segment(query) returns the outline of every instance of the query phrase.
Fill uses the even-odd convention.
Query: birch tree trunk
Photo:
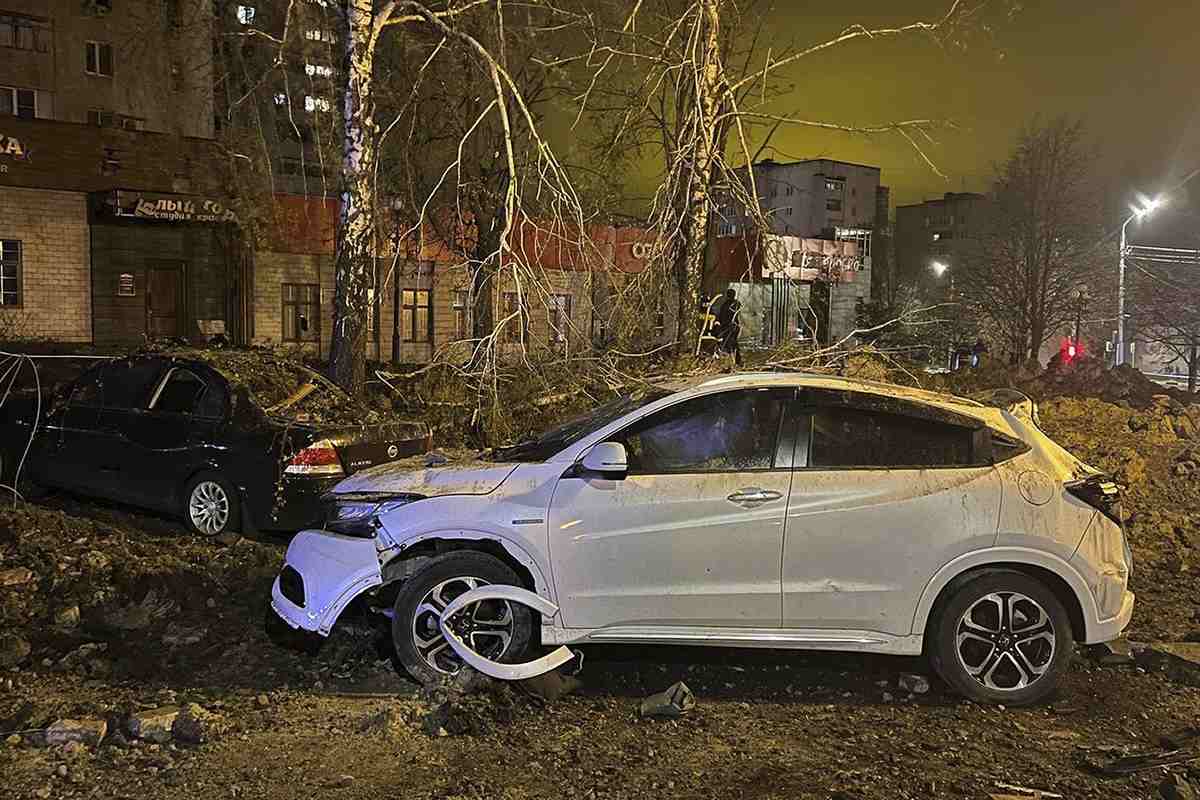
[[[330,355],[331,379],[351,394],[360,392],[365,380],[365,356],[368,291],[372,284],[372,252],[373,248],[372,177],[376,157],[376,135],[372,89],[374,42],[372,0],[347,0],[346,64],[347,85],[343,107],[343,183],[340,213],[336,234],[334,318]]]
[[[688,174],[687,208],[681,231],[682,238],[675,263],[676,282],[679,295],[677,328],[679,342],[689,351],[693,349],[698,335],[697,314],[705,265],[707,241],[711,213],[713,177],[721,139],[717,117],[720,106],[722,71],[720,48],[720,0],[701,0],[702,34],[698,43],[696,84],[694,141],[691,170]]]

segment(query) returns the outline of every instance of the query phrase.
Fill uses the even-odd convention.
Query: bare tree
[[[1196,279],[1200,269],[1200,236],[1193,232],[1186,242],[1186,246],[1177,248],[1139,248],[1136,254],[1127,258],[1133,268],[1134,300],[1133,307],[1138,323],[1138,339],[1163,348],[1170,357],[1167,361],[1181,361],[1188,374],[1188,391],[1196,392],[1200,373],[1200,283]]]
[[[1078,302],[1071,295],[1095,273],[1104,255],[1096,243],[1102,241],[1103,208],[1094,175],[1095,162],[1081,123],[1060,118],[1048,123],[1033,122],[1023,133],[1006,162],[998,168],[993,189],[992,207],[977,245],[956,270],[957,285],[963,298],[988,324],[1007,352],[1021,358],[1037,359],[1040,347],[1063,325],[1074,319]]]

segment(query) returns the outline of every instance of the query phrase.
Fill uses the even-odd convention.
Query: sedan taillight
[[[290,475],[323,476],[340,476],[345,473],[333,443],[327,439],[323,439],[312,444],[296,453],[284,471]]]
[[[1063,486],[1075,497],[1091,506],[1119,525],[1123,524],[1120,502],[1121,498],[1119,487],[1112,479],[1104,475],[1095,475],[1067,483]]]

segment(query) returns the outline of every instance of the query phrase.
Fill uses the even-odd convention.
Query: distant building
[[[984,224],[990,201],[985,195],[974,193],[958,193],[948,192],[942,198],[897,207],[894,240],[896,278],[900,284],[914,286],[931,286],[939,279],[932,269],[932,263],[939,262],[946,266],[950,274],[946,279],[948,284],[953,272],[977,241]]]
[[[889,189],[880,185],[881,168],[828,159],[811,159],[791,162],[762,161],[753,165],[754,190],[769,230],[764,241],[738,248],[720,239],[756,240],[757,236],[750,212],[736,200],[737,192],[724,192],[718,199],[714,227],[716,241],[710,249],[710,289],[720,289],[719,283],[734,283],[743,297],[743,335],[756,338],[764,344],[777,344],[786,339],[814,337],[823,343],[837,342],[855,330],[859,304],[871,299],[873,253],[876,243],[887,236]],[[785,253],[782,260],[800,259],[820,249],[853,254],[855,269],[819,273],[842,276],[835,280],[799,278],[811,275],[811,271],[785,273],[772,267],[779,258],[764,259],[754,252],[758,244]],[[835,248],[817,246],[814,241],[840,243]],[[738,269],[745,271],[740,280],[733,280]]]

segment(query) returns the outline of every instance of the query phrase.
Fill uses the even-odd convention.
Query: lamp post
[[[1114,365],[1124,364],[1126,360],[1125,318],[1126,290],[1125,283],[1127,242],[1126,233],[1128,224],[1136,219],[1140,221],[1145,217],[1165,204],[1165,200],[1160,197],[1149,201],[1144,207],[1133,207],[1132,214],[1122,223],[1120,235],[1118,300],[1118,320],[1117,343]]]
[[[392,271],[393,290],[392,303],[393,314],[391,356],[392,363],[399,363],[400,359],[400,293],[398,277],[399,254],[401,229],[400,218],[403,207],[403,200],[398,196],[391,199],[391,209],[393,213],[393,262],[395,266]]]
[[[930,268],[938,280],[951,270],[949,265],[943,261],[935,260],[930,263]],[[957,341],[951,341],[947,346],[947,367],[951,369],[955,369],[955,349],[957,346]],[[948,296],[952,294],[953,290],[953,273],[950,272],[948,292]]]

